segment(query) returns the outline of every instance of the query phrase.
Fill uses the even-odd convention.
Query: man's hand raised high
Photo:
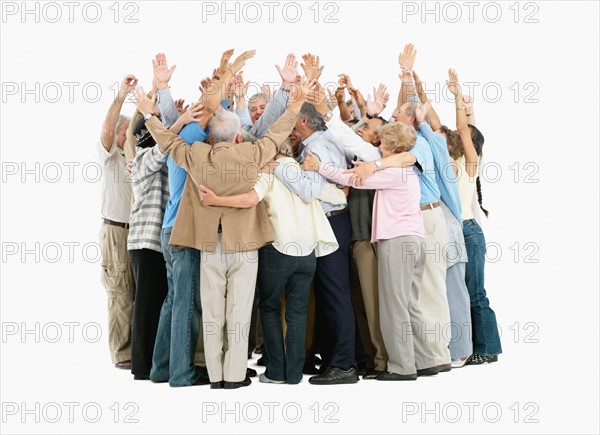
[[[174,64],[170,69],[168,66],[166,57],[164,53],[158,53],[152,61],[154,77],[154,81],[156,82],[157,89],[159,90],[163,89],[167,87],[169,82],[176,67]]]

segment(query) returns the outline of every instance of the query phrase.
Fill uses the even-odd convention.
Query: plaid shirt
[[[159,146],[139,150],[132,162],[132,172],[131,177],[134,202],[129,220],[130,226],[128,238],[128,250],[149,249],[162,252],[161,243],[161,230],[165,208],[169,199],[168,176],[168,170],[165,163],[168,155],[163,152]]]

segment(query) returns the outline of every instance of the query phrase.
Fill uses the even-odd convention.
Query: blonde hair
[[[414,129],[410,126],[400,122],[395,122],[382,126],[379,130],[378,135],[383,147],[395,154],[408,151],[412,149],[416,142],[416,134]]]

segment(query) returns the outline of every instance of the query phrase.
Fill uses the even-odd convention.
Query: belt
[[[342,214],[347,213],[347,208],[344,208],[344,209],[327,212],[325,213],[326,217],[331,217]]]
[[[129,227],[129,223],[125,223],[113,221],[105,218],[103,220],[104,224],[116,226],[121,227],[125,229],[128,229]]]
[[[439,201],[438,201],[428,204],[421,205],[420,207],[422,211],[433,209],[439,207],[440,205]]]

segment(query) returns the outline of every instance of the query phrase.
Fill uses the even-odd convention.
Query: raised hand
[[[415,110],[415,117],[418,124],[424,121],[425,121],[426,116],[429,111],[431,108],[431,101],[428,100],[428,101],[421,105],[417,105],[417,107]]]
[[[261,92],[268,96],[269,98],[269,100],[270,102],[273,96],[273,92],[269,85],[265,83],[261,87]]]
[[[347,74],[343,73],[338,75],[338,84],[341,86],[345,86],[348,88],[349,92],[356,91],[356,89],[353,85],[351,79]]]
[[[385,108],[390,96],[385,85],[382,84],[381,83],[377,89],[373,88],[373,100],[371,100],[371,96],[369,93],[366,104],[367,110],[367,114],[374,116],[379,115]]]
[[[328,95],[328,103],[330,107],[331,110],[334,110],[338,105],[338,98],[336,94],[337,94],[337,90],[336,89],[336,93],[333,93],[328,87],[327,91]],[[342,98],[343,100],[343,95]]]
[[[301,108],[303,103],[307,100],[307,96],[312,88],[317,84],[316,80],[308,82],[304,77],[299,84],[294,84],[291,88],[289,93],[288,108],[292,110],[297,113],[299,112]]]
[[[323,88],[317,81],[313,80],[309,86],[308,92],[306,96],[306,101],[309,103],[314,105],[317,110],[321,115],[325,116],[329,110],[327,103],[327,97]]]
[[[205,77],[207,78],[202,79],[200,84],[199,89],[202,95],[203,95],[211,88],[212,80],[210,77]]]
[[[187,108],[180,116],[179,121],[184,125],[194,122],[201,122],[201,116],[203,113],[203,106],[200,102],[196,102]]]
[[[216,75],[219,79],[225,72],[229,64],[229,61],[232,56],[234,52],[234,49],[230,49],[223,52],[218,69],[214,70],[213,73],[213,79]]]
[[[275,66],[282,80],[282,87],[286,88],[290,85],[296,82],[296,78],[298,75],[298,62],[294,54],[291,53],[287,55],[283,68],[275,64]]]
[[[120,86],[119,91],[119,96],[122,101],[127,95],[135,90],[138,82],[138,80],[133,74],[127,74],[123,79]]]
[[[147,96],[143,88],[139,87],[133,94],[134,101],[136,106],[141,113],[145,115],[150,113],[155,114],[159,113],[158,109],[155,104],[156,102],[156,95],[153,95],[151,99]]]
[[[415,49],[413,44],[409,43],[404,48],[403,52],[400,53],[398,60],[401,67],[411,72],[416,58],[417,50]]]
[[[318,80],[320,77],[324,66],[320,66],[320,58],[310,53],[305,53],[307,54],[302,55],[303,63],[300,64],[308,81]]]
[[[243,67],[244,66],[246,61],[252,58],[256,54],[256,50],[249,50],[244,52],[235,59],[234,61],[228,68],[233,75],[237,74]]]
[[[243,72],[241,72],[236,75],[232,81],[232,86],[234,95],[237,99],[241,99],[245,98],[245,95],[249,87],[250,83],[249,81],[244,84]]]
[[[188,105],[184,107],[185,102],[184,99],[178,99],[174,102],[177,110],[180,115],[184,114],[189,107],[189,105]]]
[[[446,82],[446,84],[449,90],[454,96],[457,101],[460,97],[461,99],[461,93],[458,76],[455,70],[451,68],[451,69],[448,70],[448,74],[449,78]]]
[[[170,69],[168,66],[166,57],[164,53],[158,53],[152,61],[154,77],[158,90],[163,89],[167,87],[169,82],[176,67],[174,64]]]

